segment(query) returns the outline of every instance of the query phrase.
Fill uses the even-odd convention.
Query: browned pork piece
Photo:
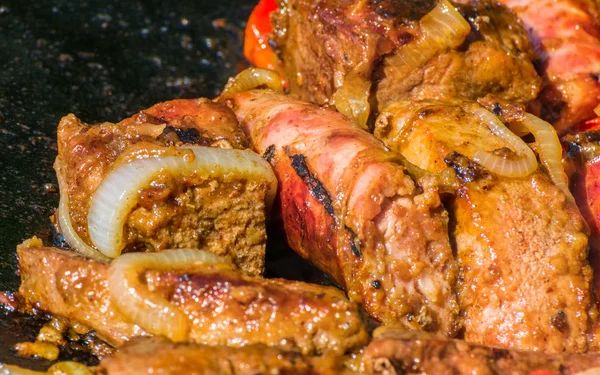
[[[85,124],[73,115],[64,116],[58,127],[58,156],[55,166],[61,188],[61,201],[58,213],[58,224],[68,243],[78,251],[101,260],[118,256],[122,251],[160,251],[170,248],[203,248],[217,254],[230,256],[247,273],[257,275],[263,273],[266,238],[265,224],[266,204],[273,198],[276,181],[268,165],[247,148],[247,143],[234,115],[228,108],[205,99],[192,100],[176,100],[158,104],[118,123]]]
[[[146,374],[169,375],[194,374],[201,375],[251,375],[262,374],[301,375],[338,374],[337,367],[339,358],[330,354],[323,357],[304,357],[296,352],[287,352],[282,350],[261,345],[256,345],[239,348],[234,348],[219,346],[214,347],[197,345],[174,344],[164,340],[141,338],[134,340],[118,351],[114,356],[104,359],[100,365],[100,371],[108,375],[138,375]]]
[[[560,163],[561,153],[560,142],[547,122],[542,133],[536,133],[537,150],[548,149],[554,138],[554,159],[540,155],[545,167],[539,166],[535,156],[526,144],[508,130],[499,118],[476,103],[423,101],[395,103],[383,111],[375,126],[375,135],[393,150],[402,153],[407,159],[428,172],[439,173],[454,168],[458,178],[448,205],[452,217],[451,233],[460,267],[458,293],[463,319],[465,339],[470,342],[499,347],[552,352],[584,352],[595,347],[585,336],[598,317],[591,291],[592,271],[587,261],[588,230],[567,189]],[[488,100],[493,110],[511,124],[530,124],[531,115],[526,114],[521,108]],[[558,167],[563,175],[556,181],[562,189],[554,184],[548,174]],[[517,174],[527,160],[531,160],[531,172]],[[485,152],[499,160],[487,159],[481,152]]]
[[[154,270],[161,265],[141,266],[136,273],[118,273],[124,258],[166,256],[183,250],[172,250],[150,254],[124,254],[110,265],[84,258],[72,253],[50,248],[42,248],[39,240],[27,243],[17,248],[22,282],[18,293],[27,309],[37,309],[90,328],[102,339],[117,347],[135,337],[147,335],[157,328],[157,321],[162,320],[167,329],[163,334],[175,340],[209,345],[238,347],[253,344],[263,344],[312,355],[328,351],[340,354],[364,345],[368,339],[356,304],[348,301],[341,291],[335,288],[277,279],[265,279],[245,275],[227,264],[205,264],[190,269],[193,261],[186,261],[188,267],[177,271]],[[120,281],[113,278],[120,276],[137,280],[125,292],[119,288]],[[187,327],[179,337],[174,334],[183,326]],[[153,309],[149,302],[159,305]],[[149,303],[135,303],[141,299]],[[137,308],[132,313],[130,306]]]
[[[532,63],[534,53],[525,31],[513,13],[497,2],[484,0],[462,1],[458,4],[435,0],[408,1],[326,0],[281,0],[279,9],[273,16],[274,37],[291,92],[305,100],[321,104],[335,102],[336,108],[364,125],[367,116],[356,115],[370,104],[375,112],[398,100],[425,99],[439,99],[445,97],[462,97],[474,99],[493,93],[506,100],[526,103],[536,98],[541,81]]]
[[[594,108],[600,105],[600,3],[596,0],[499,0],[508,6],[521,18],[540,57],[540,63],[547,81],[539,98],[542,116],[552,122],[561,134],[585,120],[595,117]]]
[[[437,189],[420,190],[406,173],[399,159],[372,136],[338,113],[267,90],[255,90],[232,95],[234,109],[255,150],[263,155],[273,166],[280,185],[281,215],[289,244],[294,250],[330,275],[356,301],[361,302],[370,316],[384,323],[398,323],[409,329],[432,331],[451,336],[457,332],[456,320],[458,309],[455,296],[456,267],[447,235],[447,215],[441,204]]]
[[[363,360],[365,367],[366,373],[376,375],[469,375],[473,374],[506,375],[574,375],[587,370],[595,369],[596,372],[590,372],[589,375],[596,374],[600,371],[600,356],[596,354],[547,354],[501,349],[496,349],[467,343],[463,341],[446,339],[427,334],[403,332],[394,329],[384,331],[375,338],[365,350]]]

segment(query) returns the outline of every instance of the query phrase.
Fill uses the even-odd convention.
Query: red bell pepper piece
[[[266,69],[275,70],[277,59],[275,54],[268,42],[268,36],[273,30],[270,19],[270,14],[278,8],[277,3],[273,0],[261,0],[249,17],[245,32],[244,49],[244,55],[251,63],[257,67]]]

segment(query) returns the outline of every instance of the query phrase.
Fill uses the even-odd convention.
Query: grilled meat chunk
[[[540,63],[547,82],[540,97],[541,115],[551,122],[561,134],[571,127],[595,116],[593,109],[600,104],[600,4],[594,0],[499,0],[508,6],[522,19],[540,59]]]
[[[584,352],[590,349],[586,335],[597,317],[591,292],[592,271],[587,261],[587,228],[576,207],[566,201],[565,196],[540,169],[527,177],[519,178],[502,177],[491,173],[471,160],[476,150],[512,152],[506,142],[493,134],[486,124],[475,118],[467,108],[478,104],[460,102],[451,103],[424,101],[396,103],[384,111],[376,123],[375,135],[393,150],[399,152],[422,169],[436,173],[452,168],[457,171],[458,180],[447,206],[452,216],[451,236],[454,240],[460,268],[458,296],[463,318],[465,340],[470,342],[499,347],[552,352]]]
[[[107,375],[137,375],[148,374],[171,375],[189,374],[204,375],[252,375],[261,374],[304,375],[335,374],[338,358],[330,354],[322,358],[304,357],[296,352],[288,352],[278,349],[259,345],[255,345],[239,348],[182,344],[174,344],[165,340],[144,338],[138,338],[120,349],[114,356],[104,359],[100,364],[100,370]]]
[[[136,203],[124,220],[123,243],[125,250],[143,250],[149,248],[156,251],[172,248],[205,248],[220,255],[229,255],[247,274],[258,275],[263,273],[266,241],[265,218],[265,200],[270,188],[268,180],[257,174],[250,176],[201,172],[182,177],[175,173],[164,171],[157,174],[147,186],[139,192]],[[124,165],[158,155],[177,155],[180,146],[188,145],[243,149],[247,148],[247,143],[234,115],[228,108],[205,99],[193,100],[176,100],[158,104],[116,124],[108,123],[89,125],[71,115],[64,117],[58,127],[58,156],[56,165],[57,173],[66,182],[63,194],[67,194],[71,222],[79,237],[89,245],[95,245],[90,236],[88,218],[91,211],[91,199],[109,173]]]
[[[370,92],[370,103],[376,112],[394,101],[401,100],[453,97],[477,98],[493,93],[506,100],[527,103],[538,95],[541,81],[532,63],[534,54],[526,33],[512,12],[495,2],[485,0],[464,2],[456,6],[470,25],[471,31],[460,47],[442,51],[421,66],[408,71],[404,59],[394,59],[402,47],[414,43],[420,37],[419,20],[437,4],[438,0],[398,1],[330,0],[326,1],[286,0],[280,2],[280,10],[273,15],[274,37],[291,92],[305,100],[321,104],[330,102],[332,97],[341,87],[351,85],[345,90],[354,94],[355,99],[364,91]]]
[[[510,375],[551,374],[571,375],[594,368],[600,368],[600,356],[596,354],[547,354],[490,348],[466,343],[458,340],[450,340],[423,333],[416,334],[394,330],[387,330],[374,339],[365,350],[363,361],[367,373],[382,375],[394,375],[398,374],[413,375],[450,375],[485,374]]]
[[[348,301],[341,291],[334,288],[277,279],[264,279],[245,275],[235,270],[214,266],[207,266],[205,270],[192,273],[161,272],[149,270],[141,275],[150,292],[157,293],[182,310],[189,319],[191,330],[188,336],[191,342],[209,345],[228,345],[233,347],[259,343],[312,354],[330,351],[341,354],[365,344],[368,338],[356,305]],[[106,264],[83,258],[72,253],[50,248],[28,246],[17,249],[22,282],[18,292],[28,309],[35,308],[86,326],[96,331],[99,337],[111,344],[118,346],[137,336],[148,335],[134,322],[127,321],[113,302],[107,279],[108,268]]]
[[[268,159],[274,169],[280,185],[281,215],[289,244],[297,252],[327,273],[348,292],[351,299],[361,302],[370,315],[381,322],[401,324],[410,329],[433,331],[448,335],[455,335],[457,307],[454,288],[456,268],[447,234],[447,217],[436,190],[420,191],[401,165],[397,156],[386,149],[381,143],[340,114],[266,90],[256,90],[235,95],[233,101],[234,109],[255,150]]]

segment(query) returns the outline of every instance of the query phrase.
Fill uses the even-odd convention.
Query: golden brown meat
[[[235,347],[259,343],[313,355],[327,351],[340,354],[364,345],[368,338],[356,305],[348,301],[341,291],[334,288],[277,279],[265,279],[247,276],[233,269],[207,265],[203,270],[186,273],[147,271],[142,273],[141,279],[150,291],[164,297],[169,303],[182,311],[189,320],[190,329],[188,341],[208,345],[227,345]],[[36,242],[18,248],[21,283],[19,294],[28,309],[35,308],[86,326],[96,331],[99,337],[114,345],[121,345],[134,337],[149,335],[133,322],[128,321],[115,305],[107,282],[108,265],[83,258],[72,253],[50,248],[32,247]]]
[[[470,103],[416,102],[395,103],[384,111],[376,123],[375,135],[393,150],[398,151],[422,169],[437,173],[453,167],[458,173],[458,183],[448,205],[452,218],[451,232],[460,266],[459,287],[459,300],[463,316],[464,336],[467,341],[498,347],[551,352],[585,352],[590,348],[586,334],[598,317],[591,293],[592,272],[587,261],[587,228],[578,210],[550,180],[541,169],[526,177],[518,178],[503,177],[490,173],[486,169],[470,160],[478,148],[489,151],[502,150],[510,157],[506,142],[493,134],[486,124],[476,118],[465,108],[479,105]]]
[[[340,114],[266,90],[255,90],[235,95],[233,99],[234,109],[255,150],[263,155],[273,166],[280,185],[281,215],[289,244],[297,252],[327,273],[348,292],[351,299],[361,302],[370,315],[381,322],[401,324],[409,329],[432,331],[447,335],[455,335],[457,307],[454,288],[456,269],[447,234],[447,217],[436,190],[420,191],[401,165],[398,158],[374,138]]]
[[[546,84],[540,98],[542,116],[554,124],[560,133],[566,132],[569,128],[595,116],[593,111],[596,106],[600,105],[600,3],[596,0],[500,0],[500,2],[510,7],[522,20],[539,55],[546,80]]]
[[[88,245],[95,247],[112,258],[125,249],[138,251],[147,249],[158,251],[170,248],[204,248],[221,255],[229,255],[244,271],[257,276],[263,272],[266,240],[265,221],[265,202],[271,188],[267,164],[258,166],[267,174],[221,172],[213,167],[188,174],[173,171],[163,164],[140,190],[133,191],[135,201],[121,223],[123,234],[104,234],[104,228],[90,218],[93,213],[111,211],[116,204],[126,200],[125,193],[107,201],[97,197],[116,185],[125,185],[130,179],[143,178],[142,160],[170,157],[210,159],[212,151],[201,151],[209,157],[201,157],[181,147],[194,146],[206,146],[229,149],[246,149],[247,143],[234,115],[228,108],[205,99],[193,100],[176,100],[158,104],[118,124],[106,123],[87,125],[73,115],[63,117],[58,128],[59,153],[55,167],[64,186],[61,190],[69,210],[68,216],[77,235]],[[117,217],[98,220],[113,225]],[[130,175],[124,176],[126,167],[136,168]],[[124,239],[108,241],[101,239],[106,236]],[[101,235],[89,231],[91,227],[102,228],[95,231]],[[108,176],[120,176],[108,181]],[[67,228],[60,228],[66,235]],[[64,236],[70,242],[72,236]],[[144,168],[156,167],[145,164]]]
[[[100,364],[100,370],[107,375],[140,375],[145,374],[168,375],[251,375],[262,374],[301,375],[338,374],[337,369],[339,358],[330,354],[323,357],[304,357],[299,353],[283,351],[279,349],[258,345],[254,345],[241,348],[234,348],[219,346],[183,345],[174,344],[164,340],[142,338],[134,340],[117,352],[114,356],[104,359]]]
[[[363,361],[367,373],[381,375],[468,375],[475,374],[514,375],[551,374],[574,375],[586,370],[595,369],[597,372],[600,368],[600,356],[596,354],[577,354],[573,355],[557,354],[552,355],[537,353],[498,349],[469,344],[458,340],[450,340],[422,333],[417,334],[398,331],[393,329],[384,331],[371,342],[365,351]]]
[[[440,2],[436,0],[406,1],[322,0],[282,0],[278,11],[273,14],[274,37],[291,92],[308,101],[320,104],[330,103],[336,92],[348,92],[358,103],[366,94],[375,113],[396,100],[429,99],[448,97],[461,97],[475,99],[493,93],[506,100],[528,103],[538,95],[541,81],[532,63],[534,55],[525,31],[512,12],[493,1],[462,1],[456,5],[466,21],[466,36],[459,40],[454,48],[444,48],[421,63],[407,63],[410,59],[397,57],[402,49],[415,44],[423,34],[418,22]]]

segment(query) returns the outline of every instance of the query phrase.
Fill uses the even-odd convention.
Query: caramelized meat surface
[[[382,375],[460,375],[483,374],[511,375],[550,374],[572,375],[594,368],[600,368],[600,357],[596,354],[547,354],[490,348],[466,343],[458,340],[450,340],[422,333],[418,334],[389,330],[376,337],[365,350],[363,361],[367,373]]]
[[[254,345],[235,349],[230,347],[174,344],[165,340],[142,338],[134,340],[118,351],[114,356],[104,359],[100,365],[100,370],[107,375],[140,375],[144,374],[173,375],[187,374],[194,375],[252,375],[261,374],[304,375],[335,374],[338,358],[330,354],[322,358],[303,357],[300,353],[288,352],[260,345]]]
[[[262,176],[250,178],[246,176],[208,176],[204,173],[183,178],[179,175],[164,172],[157,175],[139,194],[138,201],[125,220],[123,233],[126,250],[146,250],[159,251],[170,248],[204,248],[216,254],[231,256],[242,269],[252,275],[258,275],[263,273],[266,241],[265,218],[265,199],[269,186]],[[71,115],[64,117],[58,127],[59,162],[56,166],[57,172],[65,181],[69,202],[70,218],[76,232],[88,245],[93,245],[88,232],[88,220],[91,198],[107,175],[122,164],[156,155],[172,155],[178,152],[176,147],[190,145],[243,149],[247,148],[247,143],[234,115],[228,108],[205,99],[192,100],[176,100],[158,104],[116,124],[108,123],[89,125]]]
[[[541,169],[524,178],[511,178],[494,175],[470,160],[477,149],[482,149],[490,152],[509,147],[503,140],[493,134],[485,123],[478,120],[466,110],[470,103],[416,102],[394,104],[384,111],[376,123],[375,134],[391,149],[399,152],[422,169],[436,173],[452,168],[457,171],[458,180],[448,204],[452,217],[451,236],[454,240],[460,268],[458,295],[463,317],[465,339],[470,342],[499,347],[552,352],[584,352],[590,349],[587,336],[589,328],[597,320],[597,311],[594,307],[591,289],[592,272],[587,261],[587,228],[576,207],[566,201],[565,195],[553,184]]]
[[[368,338],[356,305],[348,301],[341,291],[335,288],[277,279],[265,279],[243,275],[237,271],[208,265],[202,272],[186,273],[159,272],[148,270],[141,275],[150,292],[157,293],[179,308],[188,317],[191,329],[189,336],[191,342],[209,345],[228,345],[234,347],[255,344],[275,345],[283,349],[299,351],[308,355],[330,351],[340,354],[364,345]],[[127,321],[112,301],[107,279],[108,268],[106,264],[82,258],[72,253],[50,248],[32,247],[21,247],[17,250],[22,282],[18,291],[27,308],[35,308],[86,326],[96,331],[99,337],[114,345],[121,345],[134,337],[149,335],[133,322]]]
[[[456,268],[447,234],[447,215],[441,204],[437,189],[420,191],[401,165],[401,160],[374,138],[340,114],[269,91],[256,90],[236,95],[233,100],[234,109],[255,150],[263,155],[274,168],[280,187],[281,215],[289,244],[297,252],[333,277],[335,281],[347,291],[351,299],[361,302],[370,315],[381,322],[401,324],[409,329],[432,331],[447,335],[456,334],[457,305],[455,295]]]
[[[593,110],[600,102],[600,4],[594,0],[499,0],[510,8],[521,18],[539,56],[541,66],[547,82],[540,98],[542,116],[554,124],[559,133],[563,133],[571,127],[595,116]]]
[[[471,31],[460,48],[444,51],[413,71],[408,72],[393,59],[398,49],[415,41],[420,35],[418,21],[436,5],[437,1],[429,0],[414,1],[304,0],[286,0],[280,2],[280,10],[274,14],[274,37],[292,93],[305,100],[321,104],[329,103],[335,92],[345,85],[356,86],[346,91],[363,92],[361,85],[371,86],[371,104],[376,112],[396,100],[460,97],[474,99],[493,93],[506,100],[527,103],[537,97],[541,81],[532,63],[533,51],[525,32],[515,16],[506,8],[492,1],[463,1],[457,7],[471,26]]]

